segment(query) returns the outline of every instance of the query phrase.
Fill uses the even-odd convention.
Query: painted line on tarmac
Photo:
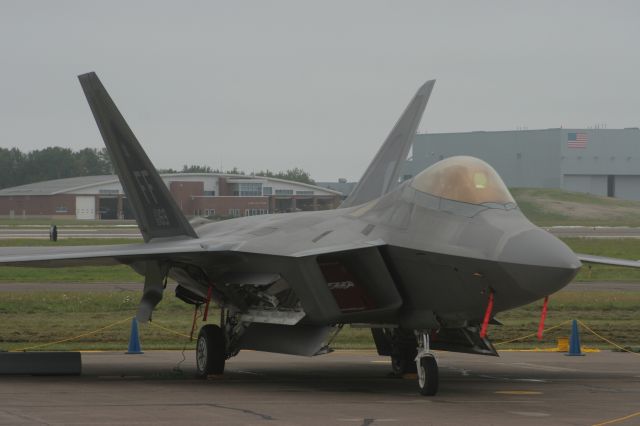
[[[510,382],[520,382],[541,383],[547,383],[547,381],[543,379],[520,378],[498,377],[499,376],[486,375],[478,375],[478,377],[496,380]]]
[[[595,424],[592,426],[602,426],[622,422],[635,417],[640,416],[640,412],[637,412],[632,414],[622,417]]]
[[[497,380],[513,382],[518,382],[541,383],[547,383],[547,380],[542,379],[528,378],[516,378],[502,377],[487,375],[476,375],[477,377],[488,378],[493,380]],[[453,367],[446,367],[450,370],[460,373],[464,377],[468,377],[474,375],[471,370],[461,368]]]
[[[503,391],[497,391],[493,392],[496,394],[511,395],[540,395],[544,393],[540,391],[520,390],[505,390]]]
[[[267,376],[264,374],[247,370],[230,370],[237,373],[252,375],[257,376]]]
[[[547,417],[551,415],[549,413],[539,412],[529,412],[513,411],[509,411],[508,413],[522,416],[531,417]]]
[[[565,371],[569,371],[573,372],[578,371],[582,371],[577,369],[572,368],[552,366],[540,365],[523,362],[517,362],[515,363],[497,363],[499,364],[511,366],[515,366],[528,369],[532,369],[546,371],[556,372]]]

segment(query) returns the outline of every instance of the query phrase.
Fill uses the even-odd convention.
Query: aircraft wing
[[[192,240],[184,241],[174,241],[139,244],[93,246],[39,247],[12,247],[0,248],[0,266],[45,267],[98,266],[103,266],[121,264],[128,264],[139,261],[157,260],[161,259],[177,262],[192,262],[199,257],[206,257],[209,262],[224,262],[220,256],[263,255],[297,258],[357,250],[385,245],[383,240],[361,241],[356,241],[346,244],[322,246],[302,251],[277,251],[275,246],[272,250],[268,247],[258,250],[248,247],[242,247],[244,242],[231,241],[216,243],[206,243],[199,244]]]
[[[576,255],[581,262],[606,265],[628,267],[640,268],[640,261],[600,256],[586,254],[582,254],[576,253]]]
[[[0,248],[0,266],[58,267],[83,266],[100,266],[132,263],[138,260],[148,260],[162,258],[169,258],[177,260],[205,250],[197,244],[180,244],[168,243],[91,246],[43,247],[14,247]],[[213,251],[212,247],[206,251]]]
[[[144,244],[99,246],[11,248],[0,249],[0,266],[60,267],[125,264],[144,276],[144,288],[137,315],[139,321],[149,321],[154,308],[161,300],[167,276],[180,283],[175,294],[186,302],[199,304],[211,297],[250,315],[251,307],[259,307],[257,315],[262,321],[277,324],[284,319],[263,310],[263,306],[282,306],[295,314],[283,320],[295,322],[301,319],[295,315],[304,314],[307,322],[323,326],[348,321],[389,321],[403,302],[378,246],[386,244],[363,231],[368,225],[334,211],[260,217],[248,217],[202,225],[195,230],[184,217],[161,178],[95,73],[82,74],[79,79],[143,236]],[[392,133],[392,137],[412,138],[433,82],[424,85]],[[395,163],[387,170],[386,187],[396,181],[398,170]],[[381,154],[386,162],[391,147],[387,146]],[[344,292],[355,292],[353,297],[339,296]],[[257,322],[255,317],[246,317],[246,322]]]

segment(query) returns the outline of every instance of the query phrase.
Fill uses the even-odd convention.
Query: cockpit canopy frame
[[[416,176],[411,183],[411,187],[418,191],[445,199],[476,205],[496,204],[505,206],[510,205],[515,206],[515,201],[504,183],[496,171],[487,163],[477,158],[469,156],[454,156],[442,160],[429,167]]]

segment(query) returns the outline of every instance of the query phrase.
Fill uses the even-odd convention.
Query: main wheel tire
[[[424,356],[419,360],[418,377],[418,384],[420,389],[420,393],[425,396],[432,396],[437,393],[439,384],[439,375],[437,363],[434,356]]]
[[[198,337],[196,347],[196,363],[198,376],[203,377],[210,375],[223,373],[226,359],[226,339],[223,330],[217,325],[208,324],[201,328]]]

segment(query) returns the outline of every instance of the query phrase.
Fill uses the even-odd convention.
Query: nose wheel
[[[223,373],[226,359],[226,340],[224,331],[218,325],[209,324],[201,327],[198,337],[196,347],[196,357],[197,375],[204,378],[210,375],[218,375]]]
[[[418,354],[415,359],[416,363],[417,371],[418,384],[421,395],[426,396],[432,396],[437,393],[439,385],[439,373],[436,358],[430,351],[429,344],[429,334],[423,331],[419,336]]]

